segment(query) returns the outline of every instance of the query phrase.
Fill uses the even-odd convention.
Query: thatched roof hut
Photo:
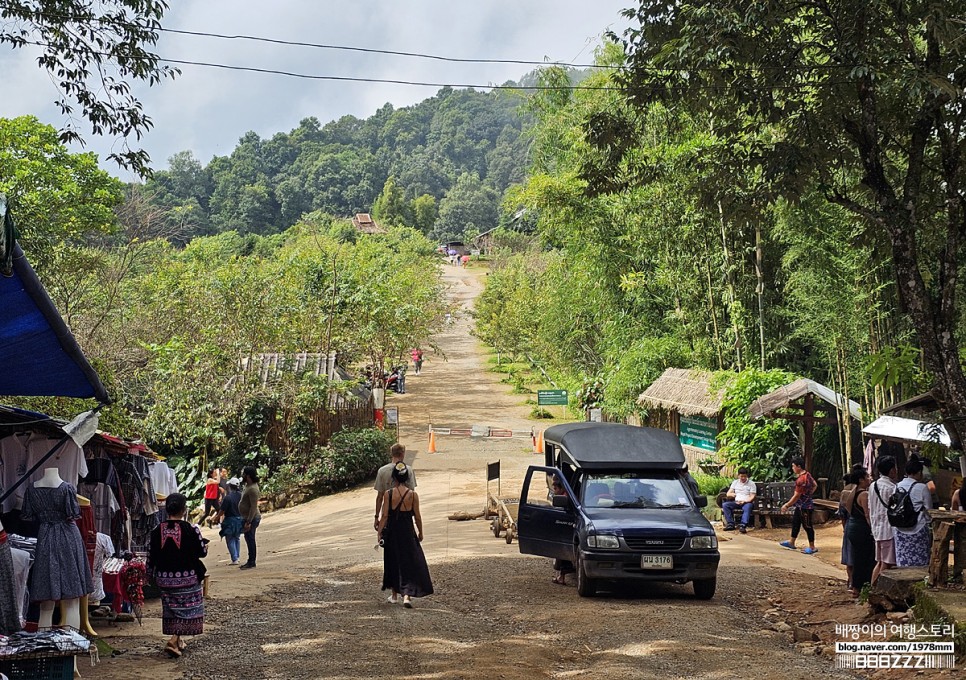
[[[712,390],[711,385],[713,374],[704,370],[669,368],[639,396],[637,403],[642,406],[676,412],[684,416],[702,416],[708,418],[715,418],[720,411],[723,399],[724,389]]]

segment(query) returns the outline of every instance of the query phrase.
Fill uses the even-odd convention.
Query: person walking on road
[[[187,505],[187,498],[178,492],[168,496],[165,503],[167,519],[150,533],[147,567],[148,572],[161,591],[162,613],[162,633],[171,636],[165,647],[165,652],[176,659],[181,656],[185,646],[182,635],[202,635],[204,620],[203,580],[207,570],[201,559],[207,555],[207,540],[203,538],[199,527],[184,521]]]
[[[206,480],[204,497],[205,501],[204,514],[204,521],[209,527],[213,525],[215,519],[219,513],[222,490],[220,484],[220,470],[217,468],[212,468],[209,472]]]
[[[783,512],[794,506],[794,513],[792,521],[791,539],[780,543],[782,547],[793,550],[797,550],[796,543],[800,530],[804,528],[810,546],[802,550],[803,554],[811,555],[819,552],[815,545],[815,533],[812,520],[812,515],[814,506],[813,495],[817,487],[817,483],[812,476],[805,468],[805,462],[800,456],[792,459],[791,466],[796,478],[793,496],[780,508]]]
[[[423,354],[422,350],[418,348],[414,348],[411,353],[411,358],[413,362],[415,375],[419,375],[420,374],[423,362]]]
[[[218,516],[221,526],[219,534],[225,538],[226,544],[231,560],[230,565],[235,566],[239,565],[240,549],[240,540],[243,530],[244,522],[239,510],[239,504],[241,500],[240,483],[239,478],[232,478],[227,481],[228,493],[222,502],[221,509]]]
[[[420,544],[423,539],[423,526],[419,506],[418,494],[406,486],[411,472],[404,462],[395,464],[392,472],[393,488],[386,493],[383,505],[385,509],[378,528],[379,542],[384,548],[384,572],[382,590],[392,590],[388,602],[395,605],[402,595],[402,603],[407,609],[412,607],[411,597],[424,597],[433,594],[433,587],[425,557]]]
[[[243,469],[242,478],[245,488],[239,503],[239,512],[243,520],[243,531],[248,553],[247,563],[241,565],[240,569],[248,569],[255,568],[257,553],[255,534],[260,523],[261,517],[258,507],[258,501],[260,497],[260,492],[258,484],[259,479],[255,468],[248,466]]]
[[[390,447],[391,461],[378,469],[373,487],[376,492],[374,528],[377,532],[378,530],[384,509],[385,494],[392,488],[393,482],[392,474],[396,465],[404,462],[406,450],[404,445],[398,442]],[[405,484],[409,489],[416,490],[415,472],[409,467],[409,475]]]

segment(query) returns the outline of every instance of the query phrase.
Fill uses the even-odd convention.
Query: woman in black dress
[[[172,657],[180,657],[184,648],[183,635],[200,635],[203,631],[204,614],[203,581],[206,571],[202,559],[207,553],[207,540],[202,537],[200,529],[184,520],[187,503],[186,497],[179,493],[168,495],[166,502],[167,519],[151,532],[148,559],[148,572],[161,591],[162,609],[162,632],[171,636],[164,650]]]
[[[405,485],[411,474],[407,466],[401,462],[396,464],[392,472],[393,486],[386,494],[384,505],[389,510],[383,513],[379,528],[379,539],[384,548],[384,573],[382,590],[390,589],[392,593],[388,600],[391,604],[397,603],[401,594],[403,606],[412,608],[411,597],[424,597],[434,592],[427,564],[420,543],[424,537],[417,493]]]
[[[845,509],[848,513],[846,532],[850,544],[853,563],[852,588],[857,594],[866,585],[870,583],[873,570],[875,566],[875,542],[869,522],[868,489],[871,483],[871,479],[866,469],[860,466],[854,466],[852,473],[852,480],[856,485],[854,492],[844,503]]]

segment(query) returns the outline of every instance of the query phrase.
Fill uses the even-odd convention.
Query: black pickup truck
[[[592,597],[603,583],[630,580],[692,582],[695,596],[703,600],[713,598],[720,555],[714,530],[698,508],[705,506],[708,499],[698,495],[686,467],[683,451],[676,435],[664,430],[618,424],[579,422],[549,427],[544,434],[545,466],[530,466],[524,480],[517,521],[521,553],[545,556],[572,562],[576,570],[578,594]],[[566,493],[554,495],[550,491],[552,478],[559,477]]]

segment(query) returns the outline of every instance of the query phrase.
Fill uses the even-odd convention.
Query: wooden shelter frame
[[[825,424],[837,425],[839,421],[838,413],[845,405],[845,397],[818,383],[805,379],[800,379],[761,397],[749,406],[749,412],[752,418],[775,418],[801,423],[803,430],[802,451],[806,469],[811,469],[812,455],[814,447],[814,429],[816,425]],[[861,423],[860,406],[850,399],[848,405],[849,416]]]

